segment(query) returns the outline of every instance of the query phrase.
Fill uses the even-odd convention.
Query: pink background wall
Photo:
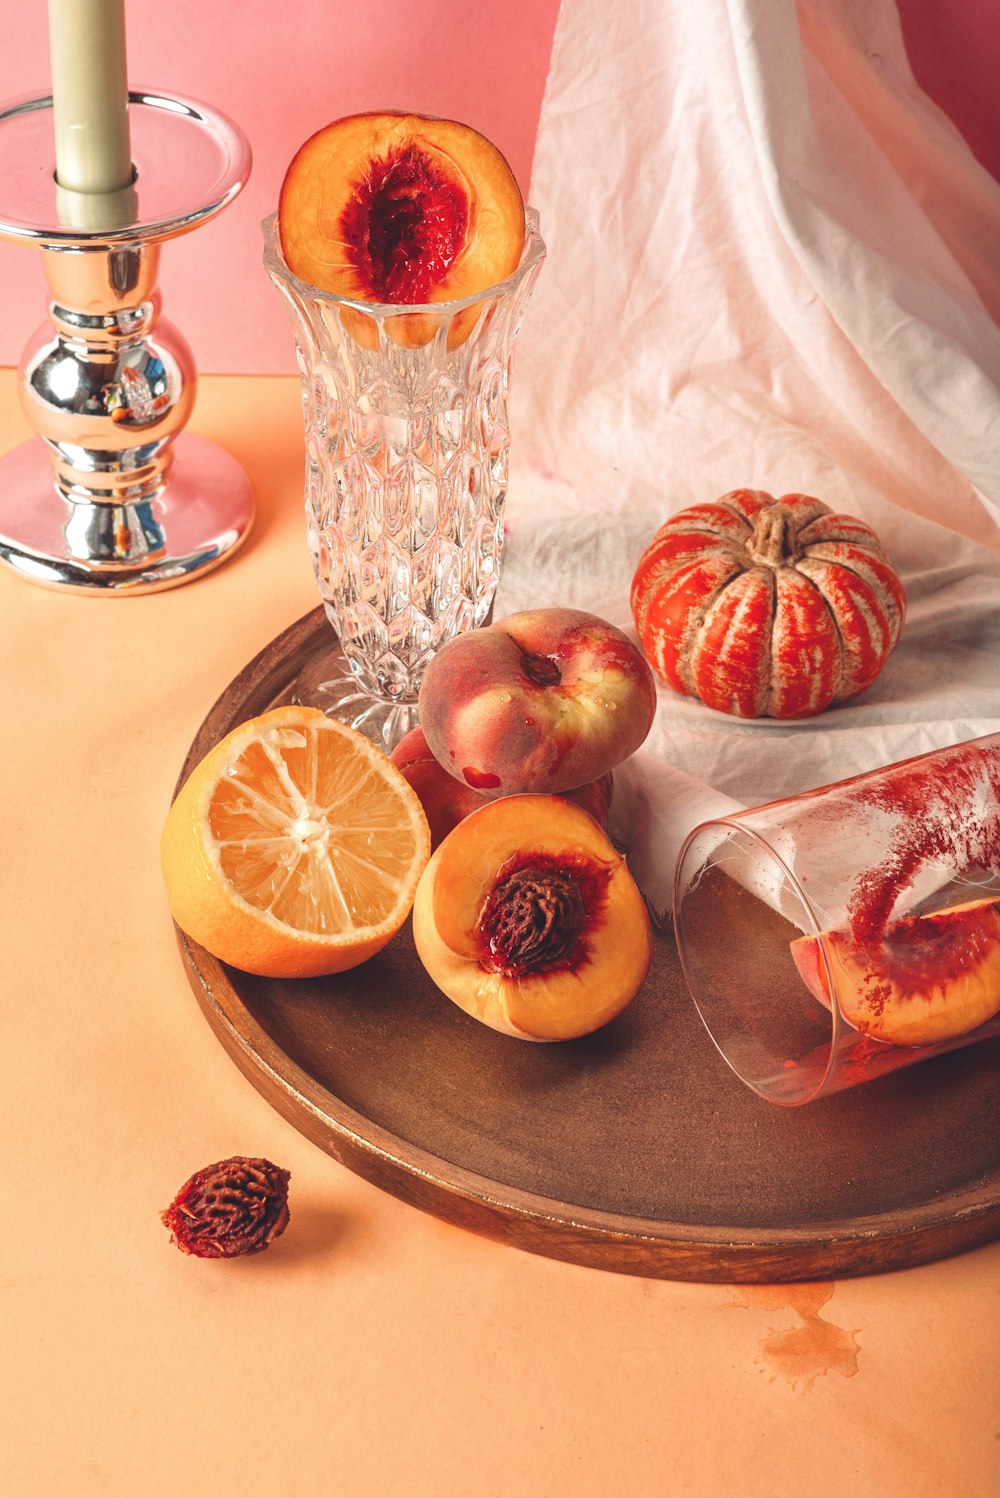
[[[916,80],[956,124],[982,164],[1000,180],[1000,92],[996,86],[1000,67],[1000,8],[995,0],[897,0],[907,49]]]
[[[282,177],[297,147],[312,133],[339,115],[376,108],[404,108],[461,119],[486,133],[506,155],[523,189],[527,191],[534,140],[559,0],[367,0],[361,5],[325,0],[181,0],[125,0],[130,83],[201,99],[230,115],[250,137],[255,160],[250,183],[234,204],[212,223],[163,248],[161,278],[165,314],[186,334],[201,372],[294,371],[291,330],[285,313],[261,266],[260,220],[275,209]],[[17,364],[29,335],[45,317],[46,289],[36,251],[0,243],[0,364]],[[0,57],[0,99],[50,91],[46,0],[28,0],[22,7],[6,6]]]
[[[201,372],[292,372],[291,328],[260,264],[260,220],[275,207],[284,170],[299,144],[316,129],[341,114],[381,107],[400,107],[462,119],[486,133],[506,153],[525,193],[529,188],[532,154],[559,0],[366,0],[365,5],[331,5],[328,0],[296,0],[276,8],[272,0],[172,0],[169,5],[127,0],[129,70],[132,83],[200,98],[231,115],[248,132],[255,156],[249,188],[217,221],[164,248],[161,281],[165,312],[188,336]],[[994,83],[1000,66],[1000,26],[995,0],[898,0],[917,79],[955,121],[985,165],[1000,177],[1000,99]],[[0,365],[14,365],[45,312],[45,285],[35,251],[0,243]],[[0,58],[0,99],[49,91],[47,9],[44,0],[32,0],[7,14]]]

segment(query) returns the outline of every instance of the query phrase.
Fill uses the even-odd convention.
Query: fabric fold
[[[655,801],[659,761],[698,782],[672,831],[660,817],[646,818],[647,835],[662,846],[635,851],[659,892],[669,884],[680,825],[713,794],[750,807],[1000,727],[1000,331],[989,310],[1000,306],[1000,189],[913,81],[892,0],[626,0],[610,8],[596,0],[563,0],[540,127],[531,195],[550,251],[522,329],[512,392],[512,470],[507,551],[495,616],[519,607],[575,603],[630,628],[629,585],[641,552],[669,514],[740,487],[807,492],[868,522],[882,539],[908,593],[909,612],[900,643],[873,687],[857,698],[801,722],[736,721],[661,687],[656,722],[640,760],[626,772],[632,795]]]

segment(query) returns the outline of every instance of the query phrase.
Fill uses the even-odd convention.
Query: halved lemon
[[[359,732],[325,717],[318,709],[291,705],[271,710],[231,730],[194,768],[170,808],[161,840],[161,860],[170,911],[179,928],[220,960],[246,971],[272,977],[307,977],[355,967],[384,947],[403,925],[411,908],[417,883],[430,854],[430,832],[419,798],[389,758]]]

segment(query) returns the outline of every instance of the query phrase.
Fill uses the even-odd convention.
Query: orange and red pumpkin
[[[822,501],[802,493],[787,494],[777,500],[763,490],[737,489],[713,503],[689,507],[663,524],[638,563],[631,589],[631,605],[639,638],[650,664],[670,686],[724,712],[741,717],[799,718],[812,715],[871,686],[900,635],[906,595],[875,532],[858,518],[834,513]]]

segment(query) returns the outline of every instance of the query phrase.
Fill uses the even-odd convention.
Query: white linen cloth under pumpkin
[[[795,793],[1000,728],[1000,327],[1000,188],[912,79],[892,0],[618,0],[563,0],[538,138],[531,194],[550,252],[522,325],[514,361],[508,543],[495,615],[554,603],[590,609],[634,633],[627,597],[633,569],[660,522],[678,510],[745,485],[779,495],[802,490],[868,522],[882,539],[909,595],[903,637],[874,685],[855,699],[804,721],[736,720],[661,686],[656,722],[644,748],[616,774],[614,828],[630,845],[631,868],[657,911],[668,909],[674,860],[685,832],[709,815]]]

